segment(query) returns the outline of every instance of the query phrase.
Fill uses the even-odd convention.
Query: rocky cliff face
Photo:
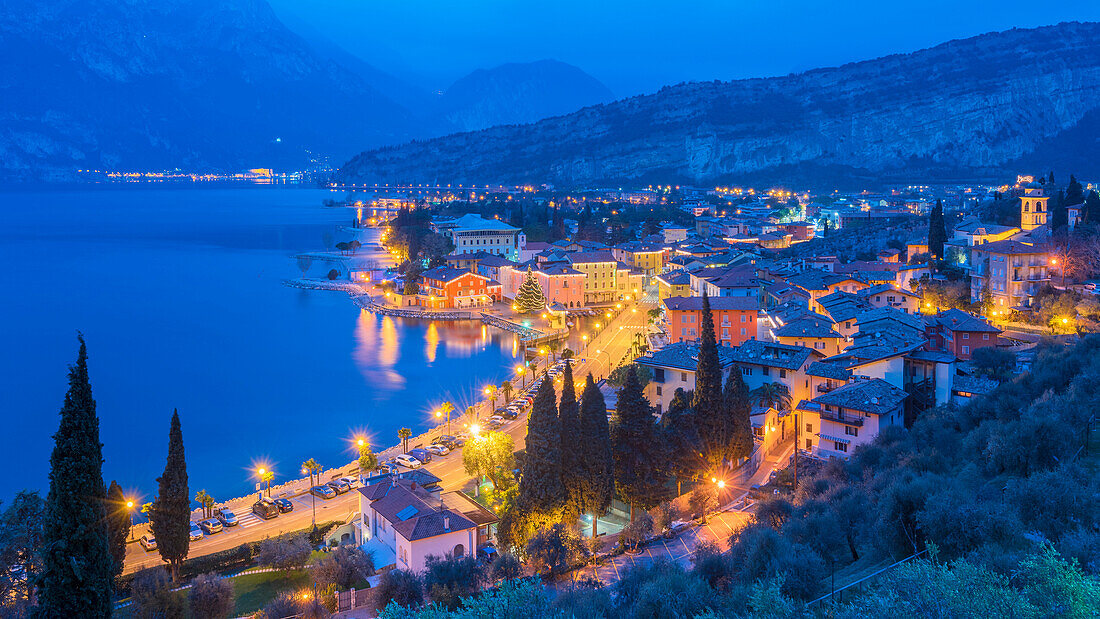
[[[1082,174],[1100,173],[1096,132],[1082,138],[1082,133],[1096,128],[1100,105],[1100,23],[1069,23],[1051,27],[1019,29],[950,42],[927,50],[777,78],[686,84],[520,127],[500,127],[364,152],[343,166],[338,178],[347,181],[424,182],[552,182],[575,184],[647,179],[686,182],[782,180],[812,182],[999,175],[1024,163],[1044,166],[1043,153],[1055,154]]]
[[[143,169],[168,168],[232,170],[260,166],[304,166],[307,150],[349,156],[367,144],[384,144],[425,134],[414,116],[361,76],[317,52],[281,24],[264,0],[131,0],[124,2],[105,0],[6,0],[0,4],[0,57],[5,58],[0,76],[0,181],[68,177],[75,168]]]
[[[500,125],[529,123],[553,116],[570,113],[587,106],[611,101],[615,97],[602,83],[575,66],[552,60],[543,60],[535,62],[506,64],[492,69],[476,71],[457,81],[444,92],[441,103],[442,113],[446,120],[458,130],[469,131]]]

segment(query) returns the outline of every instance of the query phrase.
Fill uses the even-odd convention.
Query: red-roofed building
[[[951,309],[925,318],[928,350],[938,350],[954,354],[959,360],[969,360],[978,348],[998,345],[1001,330],[989,324],[984,318],[956,309]]]
[[[736,346],[757,336],[757,318],[759,310],[759,300],[755,297],[718,297],[709,298],[716,336],[720,345]],[[701,331],[702,309],[702,297],[670,297],[661,301],[665,305],[669,342],[683,342],[698,341]]]

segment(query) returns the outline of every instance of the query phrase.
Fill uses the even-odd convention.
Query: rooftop
[[[927,317],[926,321],[930,324],[940,326],[951,331],[1000,333],[1001,330],[991,325],[984,318],[953,308],[942,312],[936,315]]]
[[[672,368],[695,371],[698,364],[699,346],[698,342],[677,342],[639,358],[635,361],[640,365],[659,368]],[[724,368],[732,365],[734,349],[726,346],[719,346],[718,350],[720,366]]]
[[[473,273],[467,269],[464,269],[442,266],[427,270],[422,273],[422,278],[432,280],[447,282],[453,281],[464,275],[471,275],[485,280],[484,276]]]
[[[1014,255],[1044,254],[1048,253],[1046,248],[1032,244],[1007,239],[974,246],[972,250],[983,251],[991,253]]]
[[[806,347],[754,340],[749,340],[732,349],[732,358],[734,362],[797,370],[813,355],[820,355],[815,351]]]
[[[461,216],[454,221],[454,230],[485,230],[515,232],[521,230],[502,221],[495,219],[487,219],[475,214],[470,213]]]
[[[785,324],[774,331],[774,334],[779,337],[798,337],[821,338],[841,338],[842,336],[832,329],[833,321],[803,316]]]
[[[881,379],[873,378],[849,383],[811,400],[822,405],[836,406],[878,415],[891,413],[899,407],[908,395],[905,391],[894,386]]]
[[[757,311],[760,307],[757,297],[735,296],[733,297],[712,297],[708,299],[712,311],[732,310]],[[667,309],[673,311],[700,311],[703,306],[703,297],[699,296],[685,297],[677,296],[667,298],[662,301]]]

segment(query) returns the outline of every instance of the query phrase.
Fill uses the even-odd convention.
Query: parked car
[[[428,446],[427,450],[434,455],[443,456],[450,454],[450,449],[445,445],[437,443]]]
[[[294,506],[292,502],[285,498],[278,498],[273,501],[281,513],[287,513],[293,511]]]
[[[343,481],[347,483],[350,489],[355,488],[359,483],[361,479],[357,476],[351,475],[340,478],[340,481]]]
[[[212,535],[221,532],[223,529],[221,522],[215,518],[211,518],[199,522],[199,526],[206,535]]]
[[[204,534],[200,526],[196,523],[192,522],[190,525],[190,530],[189,537],[190,541],[196,541],[200,540],[204,538]]]
[[[275,518],[279,515],[280,511],[273,501],[267,498],[262,498],[252,505],[252,512],[261,518],[267,520]]]
[[[455,440],[458,446],[462,446],[468,441],[470,437],[467,433],[463,432],[455,436]]]
[[[337,492],[332,488],[326,485],[316,485],[311,488],[310,491],[314,496],[324,499],[329,499],[337,497]]]
[[[450,435],[442,435],[435,437],[432,441],[433,444],[442,444],[452,451],[463,445],[465,441],[458,439],[458,437]]]
[[[414,448],[407,453],[424,464],[431,462],[432,456],[430,452],[425,449],[421,448]]]
[[[505,421],[501,418],[490,419],[490,420],[487,424],[488,429],[496,430],[502,426]]]
[[[227,508],[222,508],[215,512],[215,517],[226,527],[238,526],[239,522],[235,514]]]
[[[499,424],[504,422],[505,420],[502,416],[496,415],[493,416],[489,418],[489,423],[492,423],[491,424],[495,422]]]
[[[421,461],[415,457],[408,454],[400,454],[393,459],[398,464],[405,467],[413,469],[420,468],[422,465]]]
[[[518,418],[518,411],[510,408],[505,410],[501,415],[504,419],[510,420],[514,420]]]
[[[151,534],[144,534],[139,540],[139,542],[144,549],[148,552],[157,549],[157,543],[155,537]]]
[[[338,494],[343,494],[351,490],[351,486],[347,482],[342,479],[339,479],[330,481],[325,484],[326,485],[334,490]]]

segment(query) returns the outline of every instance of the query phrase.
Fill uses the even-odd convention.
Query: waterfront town
[[[428,602],[455,610],[483,592],[552,600],[565,616],[588,616],[590,603],[648,570],[678,569],[810,614],[843,608],[844,591],[931,551],[933,537],[961,558],[977,547],[953,522],[958,516],[935,508],[974,484],[1073,464],[1065,482],[1095,487],[1095,435],[1088,381],[1095,377],[1095,337],[1100,322],[1100,198],[1094,185],[1074,178],[1022,175],[999,186],[907,186],[879,192],[813,194],[784,189],[648,187],[631,190],[560,191],[550,187],[329,187],[331,198],[317,208],[339,209],[346,221],[321,249],[294,256],[302,277],[285,280],[286,287],[344,296],[362,312],[387,320],[474,323],[508,334],[521,360],[504,383],[485,385],[475,401],[442,403],[425,433],[403,427],[396,437],[347,436],[359,459],[321,464],[303,453],[301,470],[279,476],[264,462],[251,471],[256,493],[232,500],[187,488],[179,417],[174,417],[167,464],[156,500],[143,504],[113,483],[107,495],[115,578],[134,593],[114,603],[121,614],[152,603],[139,597],[150,581],[211,616],[280,616],[314,607],[317,616],[366,617]],[[1033,376],[1032,398],[1058,383],[1075,385],[1025,427],[987,420],[968,450],[943,438],[906,438],[955,427],[964,435],[1004,389],[1023,390],[1020,375]],[[66,402],[89,398],[83,342]],[[937,459],[917,466],[937,482],[893,479],[920,457]],[[765,543],[788,549],[769,564],[755,564],[749,555]],[[881,486],[850,478],[862,466],[881,467]],[[26,600],[29,569],[11,583],[9,600]],[[876,514],[881,509],[907,509],[918,528]],[[1010,518],[1039,527],[1049,512],[1021,510]],[[1000,491],[1047,493],[1044,478]],[[944,466],[974,476],[948,482],[939,472]],[[865,492],[891,493],[893,503],[879,504]],[[903,493],[918,492],[925,498],[902,508]],[[802,524],[777,533],[777,522]]]

